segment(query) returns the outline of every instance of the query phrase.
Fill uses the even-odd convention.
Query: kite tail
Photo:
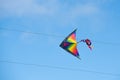
[[[79,41],[76,43],[85,42],[85,39],[83,39]]]
[[[88,47],[90,48],[91,51],[94,47],[93,45],[92,45]]]
[[[91,51],[92,49],[92,47],[90,46],[88,46]]]
[[[92,49],[92,45],[91,47],[92,42],[88,39],[83,39],[78,42],[77,43],[83,42],[86,43],[86,44],[91,51]]]

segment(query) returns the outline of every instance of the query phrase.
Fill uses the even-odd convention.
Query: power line
[[[120,46],[120,43],[112,42],[99,41],[95,41],[93,40],[94,43],[107,45],[116,46]]]
[[[19,32],[26,33],[39,35],[53,37],[64,38],[66,36],[52,34],[42,33],[38,32],[24,31],[25,30],[12,29],[0,27],[1,30],[5,30],[10,31]],[[116,43],[110,42],[99,41],[93,40],[94,43],[102,44],[109,45],[120,46],[120,43]]]
[[[13,31],[18,32],[26,33],[33,34],[46,36],[57,37],[64,37],[64,36],[52,34],[49,34],[37,32],[25,31],[24,30],[12,29],[0,27],[1,30]]]
[[[42,65],[38,64],[26,63],[20,62],[10,61],[6,61],[0,60],[1,63],[5,63],[16,64],[30,66],[41,67],[46,68],[57,69],[64,70],[75,71],[86,72],[91,73],[104,75],[113,76],[120,77],[120,74],[117,74],[104,72],[95,71],[82,69],[78,69],[65,67],[52,66],[48,65]]]

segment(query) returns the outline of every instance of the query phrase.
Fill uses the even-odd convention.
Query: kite
[[[78,29],[76,29],[72,32],[61,42],[60,47],[64,49],[66,51],[70,53],[74,56],[80,59],[79,53],[77,48],[77,44],[81,42],[87,43],[86,44],[88,47],[88,49],[89,47],[91,51],[92,49],[91,44],[93,43],[88,39],[83,39],[78,42],[76,40],[76,30]]]

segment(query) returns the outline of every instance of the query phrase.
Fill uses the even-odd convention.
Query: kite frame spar
[[[80,58],[77,48],[77,44],[78,42],[76,40],[76,30],[78,29],[76,29],[72,32],[61,42],[60,47],[64,49],[66,51],[70,53],[74,56],[78,58],[79,60]]]

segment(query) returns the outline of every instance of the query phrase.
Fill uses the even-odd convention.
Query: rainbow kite
[[[80,42],[85,42],[90,49],[92,50],[91,43],[92,42],[88,39],[84,39],[78,42],[76,40],[76,30],[78,29],[76,29],[71,33],[64,39],[60,45],[61,49],[62,48],[76,57],[80,59],[80,58],[77,48],[77,44]]]

